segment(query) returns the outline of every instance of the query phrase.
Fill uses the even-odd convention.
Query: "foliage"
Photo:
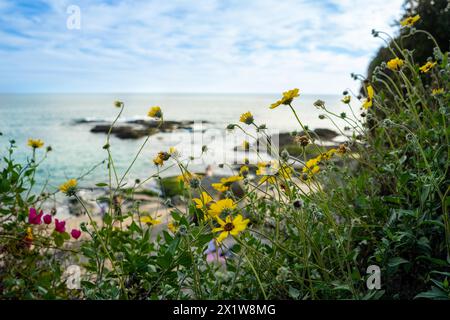
[[[52,194],[31,195],[38,163],[36,155],[40,146],[32,147],[32,158],[24,166],[14,161],[14,143],[9,144],[9,157],[3,158],[0,186],[1,297],[27,299],[34,298],[137,299],[378,299],[449,298],[450,236],[448,184],[449,145],[449,55],[436,46],[429,65],[415,64],[414,52],[401,47],[401,38],[390,43],[390,57],[373,73],[377,81],[363,83],[368,97],[363,101],[344,99],[352,116],[335,115],[327,109],[326,102],[318,100],[315,104],[330,119],[336,116],[346,121],[350,134],[346,142],[335,148],[327,149],[315,144],[299,117],[295,102],[299,97],[299,89],[286,91],[271,108],[289,108],[307,137],[294,157],[284,150],[274,161],[257,164],[256,175],[249,173],[244,160],[233,175],[212,186],[221,192],[221,199],[214,199],[198,176],[189,171],[190,158],[184,160],[175,149],[157,152],[153,161],[159,173],[136,183],[127,193],[128,200],[146,180],[161,179],[160,174],[168,165],[180,167],[180,178],[162,180],[165,191],[180,189],[188,200],[185,208],[173,207],[168,226],[142,212],[138,200],[130,209],[122,210],[118,198],[131,168],[150,138],[145,140],[125,172],[120,173],[115,168],[108,134],[104,148],[108,161],[107,181],[96,184],[106,188],[108,208],[99,224],[80,195],[76,179],[72,179],[60,187],[60,191],[81,205],[90,222],[79,226],[86,238],[78,240],[77,233],[71,233],[74,240],[58,226],[50,234],[48,227],[33,220],[31,208],[40,209]],[[65,263],[76,261],[82,268],[81,290],[69,289],[64,284]],[[251,127],[270,141],[263,126],[248,112],[241,117],[242,124],[230,124],[228,128],[248,132]],[[367,268],[373,264],[381,268],[381,290],[369,290]],[[163,123],[163,109],[154,106],[149,114]],[[242,184],[243,195],[233,194],[233,184]],[[115,102],[120,110],[114,125],[126,106],[122,102]],[[388,62],[391,58],[401,59],[400,68]],[[403,37],[414,37],[410,27]]]
[[[450,50],[449,34],[450,26],[450,6],[448,0],[406,0],[404,4],[405,12],[402,18],[403,20],[409,16],[420,15],[420,20],[417,27],[432,34],[437,43],[444,53]],[[417,34],[413,37],[402,38],[400,34],[392,40],[386,40],[392,46],[391,41],[401,42],[402,47],[410,50],[414,50],[415,61],[419,63],[424,62],[433,55],[432,47],[434,47],[429,38],[426,34]],[[373,72],[381,63],[390,59],[391,53],[387,45],[380,48],[368,67],[368,79],[372,78]]]

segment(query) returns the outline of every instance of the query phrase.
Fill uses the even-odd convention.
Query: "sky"
[[[350,72],[365,74],[369,62],[383,42],[370,34],[372,29],[396,33],[395,21],[400,17],[403,0],[172,0],[79,0],[0,0],[0,92],[165,92],[220,93],[275,93],[298,87],[303,93],[339,94],[346,88],[358,88],[359,84],[351,79]],[[79,29],[66,26],[76,17],[68,8],[75,5],[80,9]]]

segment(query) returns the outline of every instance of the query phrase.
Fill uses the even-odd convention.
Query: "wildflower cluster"
[[[38,152],[44,145],[43,141],[29,139],[34,159],[21,166],[5,156],[0,177],[0,217],[2,221],[0,239],[4,266],[11,276],[5,276],[1,290],[6,297],[141,299],[344,299],[449,298],[449,287],[450,223],[448,214],[449,94],[450,67],[448,54],[436,47],[434,56],[426,61],[415,61],[413,51],[402,50],[400,42],[392,41],[387,49],[391,55],[378,69],[373,79],[363,79],[361,96],[344,90],[342,100],[344,112],[335,113],[328,108],[331,102],[319,99],[312,105],[320,109],[322,119],[339,119],[346,127],[335,126],[342,140],[331,146],[321,142],[301,119],[293,106],[300,89],[287,90],[269,109],[287,104],[301,131],[288,134],[290,143],[280,149],[271,145],[271,156],[252,149],[264,139],[270,141],[265,125],[249,111],[236,116],[243,125],[231,124],[228,129],[254,130],[262,136],[242,142],[246,157],[240,164],[223,164],[222,169],[230,168],[228,173],[217,177],[192,171],[190,157],[186,158],[174,148],[164,151],[153,150],[156,172],[144,179],[130,179],[131,168],[150,138],[145,139],[128,168],[122,174],[112,159],[109,134],[103,152],[107,153],[108,175],[96,185],[105,193],[96,200],[104,206],[101,215],[95,216],[89,204],[81,198],[80,178],[69,180],[48,194],[32,195]],[[39,210],[52,201],[59,191],[79,206],[87,222],[68,233],[66,221]],[[84,260],[82,289],[76,293],[66,289],[60,279],[65,261]],[[379,266],[383,275],[382,290],[367,290],[366,271],[371,264]],[[410,31],[420,24],[419,15],[401,21],[403,30]],[[146,114],[163,124],[162,108],[154,105]],[[158,198],[142,187],[152,179],[159,187]],[[160,176],[171,165],[181,171],[172,177]],[[118,100],[114,105],[120,109],[117,119],[126,106]],[[258,160],[255,164],[248,159],[253,151]],[[141,200],[149,198],[156,201],[142,205]],[[398,284],[408,281],[407,288],[400,289]],[[378,38],[386,35],[381,31],[373,31]],[[22,277],[27,286],[15,280]],[[408,32],[401,36],[409,37],[415,34]],[[25,266],[34,266],[32,274]],[[15,146],[10,143],[11,156]]]

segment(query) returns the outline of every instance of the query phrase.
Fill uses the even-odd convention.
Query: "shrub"
[[[216,199],[189,169],[190,158],[184,161],[177,150],[159,151],[153,161],[159,172],[142,181],[158,178],[163,167],[176,166],[180,169],[180,178],[163,180],[166,191],[180,189],[187,201],[185,209],[172,208],[169,224],[142,213],[138,202],[123,211],[117,198],[131,168],[150,138],[145,140],[125,172],[121,174],[115,168],[108,134],[104,148],[108,161],[108,182],[96,184],[107,188],[107,196],[101,199],[109,204],[100,225],[79,195],[77,179],[71,179],[60,187],[60,191],[80,203],[90,221],[80,227],[86,238],[78,241],[79,231],[71,232],[73,241],[60,222],[56,222],[54,231],[50,233],[47,226],[39,224],[39,209],[49,196],[30,196],[37,166],[36,153],[41,143],[31,143],[33,159],[23,166],[13,161],[14,143],[9,146],[9,157],[4,157],[0,185],[0,231],[2,296],[9,298],[161,299],[376,299],[449,298],[450,228],[448,212],[449,116],[449,57],[436,46],[433,59],[416,64],[413,52],[402,48],[400,42],[392,41],[388,50],[392,56],[375,71],[376,82],[364,79],[366,98],[362,101],[346,95],[343,99],[352,116],[340,116],[329,111],[326,102],[319,100],[314,104],[330,119],[337,117],[345,120],[351,133],[345,143],[327,150],[316,144],[300,118],[294,101],[301,98],[299,89],[287,90],[270,108],[289,108],[306,136],[298,145],[295,158],[283,150],[277,159],[257,164],[256,175],[251,174],[246,164],[242,164],[232,175],[211,185],[222,195]],[[83,267],[81,290],[71,290],[63,285],[64,262],[77,259]],[[231,124],[227,128],[245,131],[253,127],[270,141],[265,130],[250,113],[246,112],[240,117],[242,124]],[[367,269],[377,265],[381,271],[381,290],[369,290]],[[163,110],[153,106],[148,114],[163,123]],[[242,184],[243,196],[232,192],[234,184]],[[129,197],[144,182],[137,182],[128,192]],[[125,106],[122,102],[116,102],[120,117]],[[373,35],[383,37],[384,33],[377,31]]]

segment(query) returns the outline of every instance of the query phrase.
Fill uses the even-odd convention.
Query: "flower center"
[[[233,223],[229,222],[230,223],[226,223],[223,228],[224,228],[224,231],[228,231],[228,232],[234,229],[234,227]]]

